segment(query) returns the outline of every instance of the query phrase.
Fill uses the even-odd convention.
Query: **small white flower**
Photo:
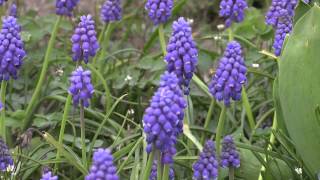
[[[135,112],[134,109],[129,109],[128,112],[129,115],[134,115]]]
[[[259,68],[261,66],[259,64],[255,63],[251,65],[253,66],[251,67],[255,68]]]
[[[127,82],[132,80],[132,76],[128,75],[127,75],[125,79],[126,83]]]
[[[296,173],[300,175],[302,174],[302,168],[295,168]]]
[[[218,25],[217,26],[218,30],[222,30],[226,27],[225,26],[224,24],[220,24]]]
[[[194,20],[193,19],[189,19],[188,17],[187,21],[190,25],[193,24]]]
[[[13,165],[9,165],[6,170],[8,172],[13,172],[14,170],[14,166]]]
[[[214,40],[221,40],[221,36],[214,36]]]

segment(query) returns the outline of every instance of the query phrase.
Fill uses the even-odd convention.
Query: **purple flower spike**
[[[49,172],[44,173],[41,178],[40,180],[58,180],[58,176],[54,176],[52,172],[51,171],[47,171]]]
[[[90,169],[90,170],[89,174],[85,177],[85,180],[119,180],[119,178],[117,174],[116,175],[117,170],[113,163],[113,158],[111,153],[109,149],[104,149],[100,148],[94,152],[93,159],[93,163]]]
[[[8,0],[0,0],[0,6],[1,6]]]
[[[225,18],[225,23],[226,27],[230,27],[233,21],[234,22],[242,22],[244,19],[245,14],[244,12],[248,7],[246,0],[222,0],[220,3],[220,7],[219,16]]]
[[[194,173],[193,178],[195,180],[215,180],[218,176],[218,161],[216,160],[215,149],[215,145],[213,141],[209,140],[208,140],[205,145],[202,152],[200,154],[198,161],[194,163],[193,168]]]
[[[173,31],[168,44],[167,49],[167,53],[165,57],[165,61],[167,62],[167,71],[175,73],[179,80],[179,84],[184,91],[184,94],[188,95],[190,90],[189,85],[198,62],[198,52],[196,48],[196,45],[192,37],[192,30],[189,23],[182,17],[173,23],[172,27]]]
[[[147,0],[147,3],[145,4],[145,8],[148,12],[150,19],[152,20],[155,25],[161,24],[167,22],[168,20],[171,16],[172,10],[174,5],[174,1],[172,0]]]
[[[115,21],[117,21],[121,20],[122,16],[121,0],[106,0],[102,7],[101,8],[101,15],[100,15],[103,22],[107,23]]]
[[[1,138],[0,136],[0,173],[3,172],[11,171],[14,165],[14,163],[11,155],[10,154],[9,150],[7,146]]]
[[[152,166],[151,173],[149,177],[149,180],[157,180],[157,161],[155,160]],[[174,170],[172,166],[171,166],[169,170],[169,180],[174,180],[174,179],[175,174],[174,176]]]
[[[183,96],[183,93],[178,83],[178,79],[174,73],[165,72],[161,77],[161,78],[158,90],[155,93],[150,102],[150,106],[146,110],[143,119],[143,123],[144,131],[147,136],[147,152],[150,153],[154,148],[160,151],[162,159],[161,162],[164,164],[169,164],[173,163],[173,157],[176,152],[175,144],[176,146],[177,136],[183,132],[183,126],[184,110],[186,107],[186,103]]]
[[[233,140],[232,136],[228,135],[229,136],[225,136],[223,141],[222,144],[221,161],[221,166],[225,168],[228,167],[232,167],[236,168],[240,167],[240,157]]]
[[[94,57],[96,53],[99,48],[99,45],[96,36],[95,25],[94,20],[93,20],[91,15],[86,15],[88,16],[81,16],[80,21],[80,22],[76,28],[73,35],[71,39],[72,43],[73,61],[79,61],[84,60],[85,63],[88,63],[90,57]]]
[[[70,82],[71,84],[68,91],[73,97],[73,102],[74,106],[77,106],[80,102],[83,103],[84,106],[87,107],[89,106],[89,102],[92,97],[94,90],[93,86],[91,83],[91,72],[88,70],[85,71],[81,66],[76,69],[76,70],[72,72],[70,79]]]
[[[0,100],[0,111],[3,110],[4,107],[2,102]]]
[[[218,68],[217,68],[215,73],[209,86],[209,89],[212,95],[219,101],[223,100],[225,105],[228,106],[230,105],[230,100],[232,99],[236,101],[240,100],[241,98],[242,85],[245,85],[247,81],[246,75],[247,69],[245,65],[240,44],[235,41],[229,42],[224,53],[224,56],[220,59]]]
[[[2,19],[3,24],[0,34],[0,81],[4,80],[9,81],[10,77],[16,79],[17,77],[18,71],[21,66],[23,63],[23,59],[26,55],[23,42],[21,39],[20,34],[21,28],[19,24],[18,23],[16,18],[12,16],[8,16]]]
[[[78,4],[79,0],[56,0],[56,13],[57,15],[68,16],[72,16],[72,12],[77,4]]]
[[[287,34],[290,34],[292,30],[292,26],[294,13],[294,10],[296,6],[298,1],[296,0],[273,0],[268,12],[267,11],[266,18],[266,23],[270,25],[272,25],[276,32],[275,33],[274,43],[273,46],[275,53],[276,56],[280,56],[282,51],[283,43]]]
[[[9,9],[9,16],[17,17],[17,7],[15,3],[13,3]]]

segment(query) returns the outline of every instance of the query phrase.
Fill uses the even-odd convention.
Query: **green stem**
[[[233,33],[230,27],[228,30],[228,35],[229,41],[233,41],[234,37],[233,38]]]
[[[162,180],[169,180],[169,175],[170,165],[166,164],[165,163],[163,173]]]
[[[102,45],[101,44],[103,40],[105,32],[107,28],[107,27],[106,23],[103,27],[103,28],[100,33],[98,38],[98,42],[100,46]],[[92,61],[94,66],[96,66],[96,63],[98,62],[96,62],[100,53],[99,54],[100,50],[99,50],[93,59],[93,61]],[[99,48],[101,49],[101,47]]]
[[[208,129],[208,125],[209,126],[212,115],[213,110],[215,105],[215,101],[216,100],[212,99],[210,105],[209,110],[206,117],[204,127],[204,129]],[[205,138],[205,132],[203,132],[202,135],[201,140],[201,144],[204,144]]]
[[[164,33],[163,26],[163,24],[160,24],[158,30],[160,43],[163,54],[164,55],[166,55],[166,45]]]
[[[268,146],[267,150],[270,151],[272,150],[272,146],[275,142],[276,139],[273,133],[272,132],[276,131],[278,127],[276,112],[274,115],[272,128],[270,129],[272,129],[269,141],[270,142]],[[264,166],[262,165],[260,172],[259,179],[257,180],[263,180],[262,173],[263,172],[266,170]],[[266,155],[264,159],[265,161],[266,159]]]
[[[242,90],[242,100],[244,108],[245,108],[246,114],[248,118],[249,125],[252,131],[253,129],[254,131],[255,125],[255,123],[252,111],[248,98],[245,87],[243,85]]]
[[[232,167],[230,167],[229,170],[229,180],[234,180],[234,179],[235,173],[234,175],[235,171],[234,173],[235,169]]]
[[[5,105],[6,101],[5,103],[6,98],[5,100],[6,93],[7,81],[3,80],[2,79],[1,86],[1,99],[3,106],[3,108],[1,112],[0,129],[1,130],[0,135],[3,139],[4,142],[6,142],[6,133],[5,116]]]
[[[161,155],[160,151],[157,151],[157,179],[160,180],[162,179],[163,168],[161,160]]]
[[[59,143],[62,144],[63,144],[64,135],[66,123],[68,119],[68,115],[70,110],[72,97],[69,93],[65,104],[64,111],[61,123],[60,131],[59,136]],[[58,148],[58,150],[56,155],[56,159],[57,161],[60,157],[60,153],[61,153]],[[58,168],[58,162],[55,167],[56,171]]]
[[[41,93],[41,89],[43,86],[44,81],[46,77],[46,75],[48,68],[52,50],[54,45],[60,22],[61,22],[62,16],[59,16],[55,24],[49,41],[44,60],[42,68],[39,79],[34,92],[26,110],[26,116],[23,123],[23,128],[24,130],[28,128],[32,121],[33,109],[38,101]]]
[[[149,180],[149,178],[153,164],[155,152],[155,150],[153,150],[150,154],[148,159],[147,164],[144,170],[143,169],[144,173],[143,176],[143,180]]]
[[[85,134],[85,130],[84,113],[84,108],[83,103],[81,103],[80,108],[80,117],[81,133],[81,141],[82,149],[81,147],[82,151],[82,159],[84,167],[87,169],[87,165],[86,150]]]
[[[226,117],[226,106],[223,106],[221,111],[219,119],[217,128],[216,133],[216,150],[218,162],[220,161],[220,155],[221,151],[220,144],[222,134],[224,127],[224,125]],[[220,166],[218,166],[218,180],[219,180],[221,176],[219,175],[221,174],[220,171]]]

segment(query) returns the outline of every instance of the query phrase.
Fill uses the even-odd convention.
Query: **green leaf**
[[[299,20],[294,28],[292,33],[288,39],[281,58],[279,71],[279,91],[280,103],[285,124],[290,136],[296,147],[298,153],[301,157],[306,166],[314,175],[320,172],[320,155],[319,151],[320,147],[320,127],[317,121],[315,110],[320,103],[320,96],[319,92],[320,86],[320,63],[319,59],[320,55],[320,8],[316,5],[302,17]]]

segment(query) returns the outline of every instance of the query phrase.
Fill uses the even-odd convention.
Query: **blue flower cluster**
[[[157,164],[158,166],[156,159],[153,163],[151,171],[149,178],[149,180],[157,180]],[[174,180],[174,175],[175,177],[174,173],[174,169],[171,167],[170,166],[169,173],[169,180]]]
[[[220,16],[224,18],[225,18],[225,23],[226,27],[227,27],[231,26],[232,22],[242,22],[244,19],[245,14],[244,12],[247,7],[248,9],[248,6],[246,0],[221,0],[220,5],[219,17]]]
[[[79,61],[84,60],[85,64],[89,62],[89,58],[95,56],[96,53],[99,48],[99,44],[97,40],[94,20],[93,20],[91,15],[86,15],[88,16],[81,16],[80,21],[80,22],[76,28],[73,35],[71,39],[72,43],[73,61]]]
[[[220,59],[218,68],[217,68],[215,73],[209,86],[209,89],[212,95],[219,101],[223,100],[225,105],[229,107],[231,99],[237,101],[241,99],[242,85],[245,85],[247,81],[246,75],[247,69],[245,65],[244,60],[242,53],[241,46],[238,42],[234,41],[229,42],[224,53],[224,56]]]
[[[215,155],[215,145],[213,141],[209,140],[205,143],[205,145],[202,152],[200,154],[198,161],[194,163],[193,168],[194,173],[193,178],[195,180],[215,180],[218,176],[218,167],[219,165]]]
[[[11,155],[10,154],[9,150],[7,146],[1,138],[0,136],[0,173],[3,172],[9,171],[8,170],[8,168],[13,167],[14,163]]]
[[[9,16],[17,17],[17,5],[14,3],[10,6],[9,11]]]
[[[270,25],[272,25],[276,32],[275,33],[274,43],[273,46],[275,53],[276,56],[280,56],[281,54],[283,43],[287,34],[291,33],[292,29],[293,18],[294,14],[294,10],[296,6],[298,1],[296,0],[273,0],[268,12],[267,11],[266,18],[266,23]]]
[[[56,13],[57,15],[70,16],[72,15],[72,12],[76,5],[78,4],[79,0],[56,0]]]
[[[93,86],[91,83],[91,72],[88,70],[85,71],[81,66],[76,69],[76,70],[72,72],[70,79],[70,82],[71,84],[68,91],[72,96],[73,98],[73,102],[74,106],[79,105],[77,104],[81,103],[86,107],[90,106],[89,105],[89,102],[92,97],[94,90]]]
[[[8,16],[2,19],[2,28],[0,34],[0,81],[4,80],[8,81],[11,77],[15,79],[17,78],[18,70],[21,66],[23,63],[23,59],[26,55],[23,42],[20,36],[21,27],[18,23],[16,18],[12,16]]]
[[[147,152],[150,153],[153,148],[160,150],[162,158],[161,162],[164,164],[169,164],[173,163],[173,157],[176,153],[176,149],[175,147],[177,136],[182,133],[183,127],[184,110],[186,106],[186,103],[183,96],[183,93],[179,86],[178,79],[174,73],[165,72],[161,77],[161,78],[158,90],[155,93],[150,102],[150,106],[146,110],[143,119],[143,123],[144,131],[147,136]]]
[[[240,167],[240,157],[237,150],[233,140],[232,136],[228,135],[229,136],[225,136],[223,141],[222,144],[221,161],[221,166],[224,167],[232,167],[236,168]]]
[[[103,22],[107,23],[120,20],[122,17],[122,11],[121,4],[121,0],[106,0],[104,4],[102,5],[101,9],[101,13],[100,15]]]
[[[93,163],[90,169],[90,170],[89,174],[85,177],[85,180],[119,180],[119,178],[117,174],[116,175],[117,170],[113,163],[113,158],[111,153],[109,149],[104,149],[100,148],[95,151],[93,157]]]
[[[190,90],[189,85],[198,62],[198,52],[196,48],[196,45],[192,37],[192,30],[189,23],[182,17],[173,23],[172,28],[172,34],[170,38],[169,43],[167,46],[167,53],[165,57],[165,61],[167,62],[167,71],[175,73],[179,80],[179,83],[185,94],[188,95]]]
[[[147,0],[146,5],[145,3],[145,8],[148,12],[149,16],[154,23],[156,25],[167,22],[167,21],[171,16],[172,10],[174,5],[174,1],[172,0]]]
[[[5,2],[8,0],[0,0],[0,5],[1,7],[4,3]]]
[[[58,176],[54,176],[52,172],[50,171],[49,171],[45,173],[44,172],[40,180],[58,180]]]

